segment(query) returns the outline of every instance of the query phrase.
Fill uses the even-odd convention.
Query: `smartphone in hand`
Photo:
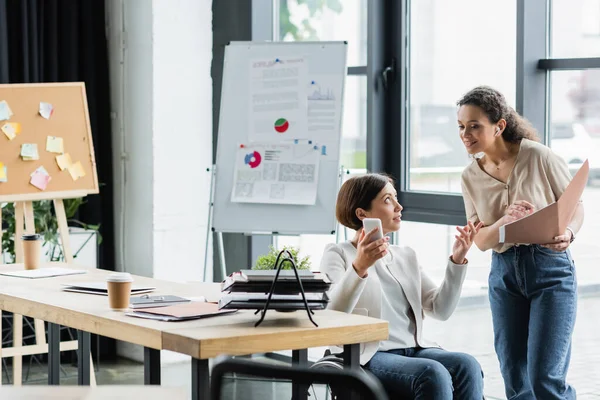
[[[381,220],[378,218],[366,218],[362,220],[363,224],[363,229],[366,235],[375,228],[378,228],[378,231],[374,233],[369,242],[375,241],[383,238],[383,232]]]

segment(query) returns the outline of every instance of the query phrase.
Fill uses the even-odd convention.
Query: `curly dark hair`
[[[496,90],[488,86],[479,86],[474,88],[464,95],[457,103],[459,107],[465,105],[472,105],[481,108],[488,118],[491,123],[496,123],[501,119],[505,119],[506,123],[506,127],[502,133],[502,136],[505,141],[512,143],[518,143],[524,138],[536,141],[540,141],[537,132],[530,122],[518,114],[507,102],[503,94]]]

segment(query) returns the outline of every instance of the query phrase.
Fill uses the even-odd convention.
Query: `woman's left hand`
[[[455,227],[460,234],[455,236],[455,241],[453,246],[452,257],[452,261],[457,264],[463,264],[467,253],[472,245],[475,236],[483,225],[482,221],[475,225],[469,221],[467,226],[461,227]]]
[[[554,237],[555,242],[541,245],[542,246],[558,252],[566,251],[566,250],[570,245],[571,241],[572,233],[568,228],[565,233],[561,235]]]

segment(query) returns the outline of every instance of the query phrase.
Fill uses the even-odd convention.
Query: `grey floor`
[[[429,319],[425,321],[425,335],[449,350],[467,352],[474,355],[480,361],[485,373],[485,390],[488,400],[505,399],[504,389],[493,347],[493,337],[489,307],[461,308],[445,323]],[[579,400],[600,400],[600,330],[597,323],[600,307],[600,296],[579,298],[577,320],[573,340],[573,348],[568,380],[576,389]],[[291,384],[287,383],[239,379],[230,379],[226,382],[224,399],[242,400],[249,399],[291,399]],[[115,363],[102,363],[96,377],[99,385],[143,384],[143,365],[122,359]],[[190,388],[191,376],[190,361],[162,365],[162,382],[164,386]],[[33,365],[27,384],[45,384],[47,378],[45,366]],[[63,364],[62,385],[77,384],[76,366]],[[318,386],[315,394],[311,393],[310,400],[321,400],[326,398],[324,388]],[[266,362],[278,362],[270,359],[254,357]],[[2,381],[6,382],[6,370]]]

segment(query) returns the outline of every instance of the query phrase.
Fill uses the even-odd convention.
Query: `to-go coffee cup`
[[[20,238],[22,239],[23,255],[24,268],[28,270],[39,269],[41,262],[41,255],[42,239],[41,235],[37,234],[25,234]]]
[[[129,307],[131,288],[133,280],[132,276],[128,273],[112,273],[107,278],[107,283],[109,306],[112,310],[119,311],[127,309]]]

